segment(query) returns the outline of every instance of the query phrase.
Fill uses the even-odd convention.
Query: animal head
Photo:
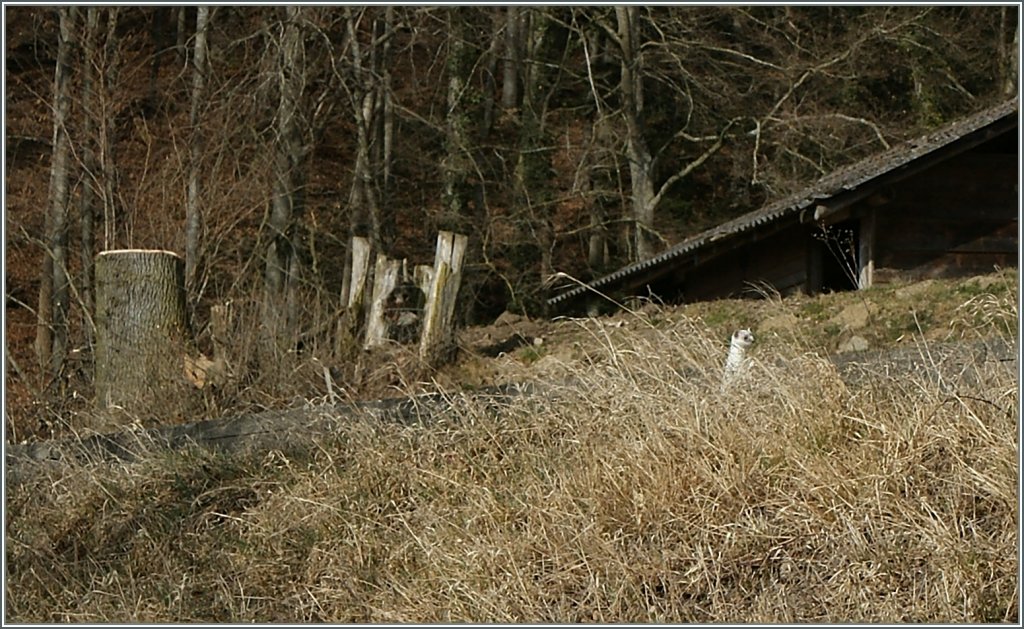
[[[739,329],[732,335],[731,345],[745,349],[749,348],[754,342],[754,336],[750,329]]]

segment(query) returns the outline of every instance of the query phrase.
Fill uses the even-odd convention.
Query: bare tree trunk
[[[101,62],[102,66],[100,96],[101,106],[98,117],[100,123],[99,146],[102,180],[104,249],[114,248],[119,240],[119,223],[124,222],[120,209],[118,175],[114,158],[115,145],[114,134],[112,94],[118,79],[120,61],[116,34],[120,7],[109,7],[107,11],[106,39]]]
[[[481,140],[486,140],[493,129],[494,123],[494,112],[497,101],[496,97],[498,65],[499,57],[503,49],[503,42],[499,35],[507,21],[500,7],[492,8],[491,18],[492,26],[492,37],[490,46],[486,53],[483,65],[484,69],[483,76],[483,101],[480,134]]]
[[[595,186],[593,179],[593,173],[589,172],[584,175],[588,180],[586,184],[588,195],[587,203],[589,211],[588,258],[588,266],[592,269],[601,272],[605,270],[608,262],[608,255],[606,217],[602,201],[594,194]]]
[[[503,66],[502,96],[501,103],[503,109],[514,109],[518,104],[520,96],[520,77],[523,61],[524,12],[521,6],[508,6],[506,10],[505,51],[505,58]]]
[[[389,205],[388,194],[390,183],[392,155],[393,151],[394,115],[391,90],[392,84],[390,69],[390,53],[394,19],[394,6],[387,6],[383,18],[375,22],[375,52],[373,59],[374,74],[380,77],[376,84],[375,138],[372,155],[379,174],[378,182],[379,198],[382,226],[382,240],[385,245],[390,243],[389,227],[392,223],[392,213],[387,210]]]
[[[207,63],[207,27],[210,11],[208,6],[198,6],[197,11],[196,32],[193,62],[193,80],[191,100],[190,119],[191,132],[189,168],[186,205],[185,246],[185,278],[187,294],[193,294],[199,287],[197,275],[202,219],[200,177],[200,164],[202,156],[204,134],[200,128],[200,110],[203,104]]]
[[[70,65],[77,11],[76,7],[62,7],[58,10],[60,31],[54,81],[54,116],[53,149],[50,173],[48,207],[45,221],[46,233],[46,248],[40,285],[36,349],[41,368],[53,379],[62,369],[67,347],[67,317],[69,293],[67,270],[67,255],[69,184],[69,139],[67,129],[70,113]]]
[[[80,293],[83,311],[81,323],[85,338],[86,347],[92,348],[94,342],[92,313],[93,309],[93,285],[94,228],[96,209],[96,185],[99,175],[99,167],[95,147],[98,143],[96,118],[100,107],[93,62],[96,58],[96,42],[99,32],[99,8],[89,7],[86,14],[86,22],[83,41],[82,88],[83,93],[82,122],[83,135],[82,148],[82,182],[79,203],[80,225],[80,262],[82,270]]]
[[[176,12],[176,36],[175,47],[179,63],[184,64],[187,58],[186,43],[187,36],[186,33],[187,25],[186,6],[179,6]]]
[[[264,326],[278,348],[292,344],[296,330],[296,313],[292,307],[296,302],[292,294],[296,287],[293,275],[297,268],[293,230],[294,218],[301,209],[301,181],[304,164],[304,150],[299,119],[301,97],[305,82],[305,74],[302,33],[300,26],[303,8],[298,6],[287,6],[284,24],[278,70],[279,100],[276,122],[275,161],[269,219],[268,223],[271,234],[266,257],[265,277],[266,299],[264,314]]]
[[[373,157],[373,144],[379,92],[373,85],[373,68],[365,68],[362,50],[355,27],[356,19],[350,8],[346,6],[345,11],[350,53],[355,76],[355,84],[350,93],[353,114],[356,125],[357,139],[354,192],[356,200],[369,218],[370,228],[370,240],[375,250],[382,251],[382,227],[378,189],[375,183]],[[370,52],[374,57],[375,47],[371,41]]]
[[[466,31],[463,18],[454,11],[448,11],[449,45],[447,64],[447,84],[446,146],[445,156],[442,162],[443,200],[444,215],[442,222],[442,229],[462,229],[467,202],[465,189],[469,169],[468,118],[463,101],[469,64],[468,49],[465,41]]]
[[[638,37],[638,6],[616,6],[616,12],[620,50],[620,88],[622,99],[622,109],[627,131],[627,150],[630,167],[633,217],[635,226],[633,243],[635,248],[634,257],[637,261],[649,258],[654,252],[652,235],[653,229],[654,207],[652,203],[655,194],[653,180],[653,158],[644,135],[643,114],[644,109],[641,64]]]
[[[364,47],[359,38],[356,25],[371,9],[367,8],[355,15],[350,7],[345,7],[345,14],[350,58],[354,72],[351,84],[346,86],[356,127],[356,152],[352,198],[357,210],[353,217],[364,216],[368,218],[371,242],[376,250],[385,251],[392,238],[390,214],[387,209],[387,197],[393,149],[394,115],[391,97],[391,77],[389,69],[390,42],[394,17],[393,6],[375,14],[369,43]],[[355,217],[354,226],[363,222]]]
[[[548,134],[547,113],[552,96],[559,88],[568,51],[567,41],[558,37],[558,22],[546,8],[530,7],[519,11],[517,21],[520,70],[517,72],[519,81],[518,145],[512,185],[513,201],[517,211],[525,215],[524,223],[528,229],[528,238],[536,245],[539,264],[539,283],[544,282],[553,272],[553,252],[555,244],[551,175],[553,168]]]

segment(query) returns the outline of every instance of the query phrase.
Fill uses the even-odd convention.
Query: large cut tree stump
[[[173,252],[158,250],[114,250],[99,253],[95,264],[96,302],[96,352],[95,375],[96,402],[99,409],[119,409],[125,412],[117,422],[157,418],[171,419],[187,395],[187,385],[183,371],[183,358],[186,353],[187,336],[183,260]]]
[[[454,336],[452,327],[457,297],[461,282],[461,274],[464,256],[467,244],[467,236],[443,231],[438,234],[433,272],[430,276],[430,284],[425,307],[423,327],[420,342],[420,357],[428,363],[436,365],[445,362],[453,355],[454,346]]]

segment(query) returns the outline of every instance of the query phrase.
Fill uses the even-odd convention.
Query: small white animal
[[[731,340],[729,353],[726,361],[722,385],[723,391],[743,373],[747,362],[746,350],[750,348],[754,342],[754,336],[750,329],[740,329],[733,334]]]

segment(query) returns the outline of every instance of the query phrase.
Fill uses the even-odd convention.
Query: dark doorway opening
[[[852,219],[831,225],[823,226],[817,235],[821,250],[821,292],[831,292],[857,290],[859,283],[860,220]]]

